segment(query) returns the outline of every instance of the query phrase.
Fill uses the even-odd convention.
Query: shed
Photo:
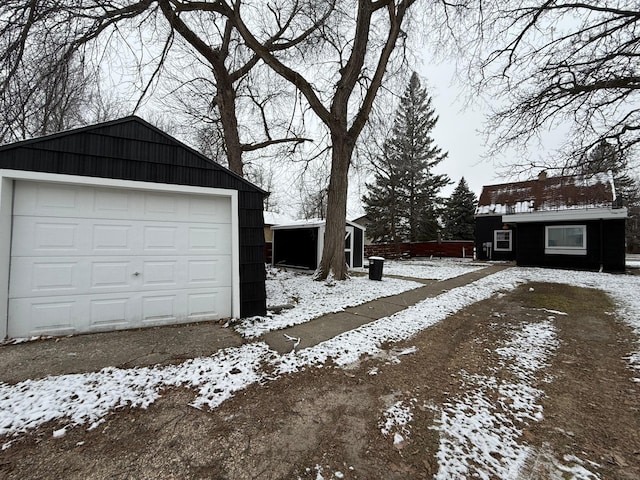
[[[273,243],[272,264],[312,270],[317,268],[322,257],[324,241],[325,220],[301,220],[272,226],[273,236]],[[345,256],[347,265],[352,269],[364,266],[364,234],[365,228],[353,222],[347,221],[345,229]]]
[[[0,338],[73,334],[265,314],[266,309],[263,216],[264,191],[143,120],[133,116],[0,147],[0,293]]]
[[[515,260],[518,265],[591,270],[625,271],[625,220],[628,212],[617,200],[612,175],[604,173],[587,176],[568,176],[548,177],[544,172],[535,180],[485,186],[479,199],[476,215],[476,245],[477,257],[482,260]]]

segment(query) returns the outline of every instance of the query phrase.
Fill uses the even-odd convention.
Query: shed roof
[[[484,186],[476,210],[476,215],[498,215],[524,213],[540,211],[550,211],[612,207],[616,199],[615,189],[611,173],[599,173],[591,176],[568,176],[548,177],[542,174],[538,179],[525,181]]]
[[[326,221],[322,219],[302,219],[300,220],[293,220],[288,222],[275,225],[272,226],[273,229],[284,229],[307,228],[317,228],[321,227],[325,225]],[[362,230],[366,230],[366,228],[361,225],[348,220],[347,219],[346,225],[352,226]]]

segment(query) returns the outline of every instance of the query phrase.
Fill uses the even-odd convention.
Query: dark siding
[[[363,234],[363,230],[357,227],[354,227],[354,242],[353,263],[352,267],[362,267],[363,252],[364,248]]]
[[[491,242],[493,247],[494,235],[494,230],[503,230],[502,216],[482,216],[476,218],[475,244],[476,248],[476,255],[479,260],[488,260],[487,254],[483,247],[484,242]],[[511,224],[508,229],[513,230],[512,237],[512,252],[507,252],[499,251],[497,252],[492,250],[491,259],[498,261],[510,261],[516,259],[517,251],[517,243],[518,231]]]
[[[265,274],[264,261],[263,204],[264,192],[226,169],[212,162],[183,144],[136,117],[130,118],[0,147],[0,168],[161,183],[208,187],[238,190],[240,287],[241,317],[264,315],[266,310]]]
[[[516,261],[519,266],[545,266],[544,241],[544,229],[541,224],[531,223],[522,223],[517,225],[517,256]]]
[[[606,271],[624,271],[625,267],[624,248],[624,220],[593,220],[591,221],[555,222],[545,223],[524,223],[518,224],[517,264],[521,266],[538,266],[556,268],[565,268],[598,271],[601,267]],[[546,225],[587,225],[587,255],[553,255],[545,254],[545,229]]]
[[[620,220],[613,220],[603,221],[603,248],[604,270],[612,272],[621,272],[625,271],[625,230],[626,220],[618,219]]]

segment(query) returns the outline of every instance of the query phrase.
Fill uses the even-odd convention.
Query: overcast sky
[[[432,99],[432,103],[439,120],[432,134],[437,145],[444,151],[448,152],[448,157],[436,168],[436,173],[445,173],[455,182],[441,191],[442,196],[448,197],[463,176],[474,193],[479,196],[483,186],[509,181],[509,179],[498,176],[492,161],[483,158],[488,149],[481,131],[487,115],[480,104],[466,108],[464,100],[467,93],[462,86],[454,81],[454,65],[444,64],[422,65],[417,71],[423,81],[423,85]],[[364,214],[359,199],[358,193],[351,193],[348,210],[348,218],[354,218]],[[501,160],[508,160],[509,155],[515,155],[509,151]],[[357,189],[352,181],[351,190]]]

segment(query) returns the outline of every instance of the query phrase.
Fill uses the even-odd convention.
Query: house
[[[515,260],[518,265],[591,270],[625,271],[625,221],[628,210],[618,206],[611,174],[597,174],[589,177],[575,176],[548,177],[544,172],[535,180],[485,186],[479,199],[476,215],[476,248],[478,260]]]
[[[263,217],[263,197],[267,193],[136,116],[2,146],[0,156],[0,293],[0,338],[72,334],[264,314],[266,310]]]
[[[322,257],[324,242],[325,220],[302,220],[272,226],[273,240],[272,264],[312,270],[317,268]],[[362,267],[364,263],[364,227],[347,220],[345,230],[345,252],[346,262],[349,268],[355,268]]]

